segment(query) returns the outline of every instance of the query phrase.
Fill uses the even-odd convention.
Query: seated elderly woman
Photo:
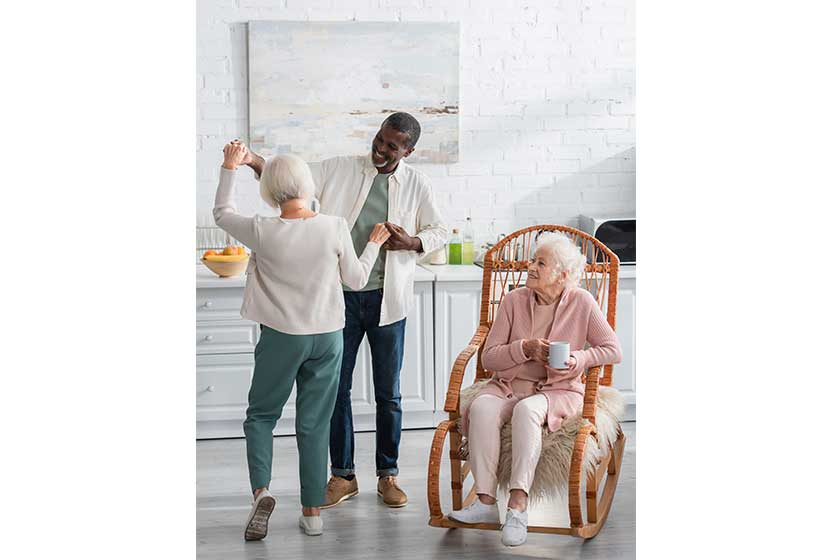
[[[217,225],[252,250],[241,313],[244,318],[260,323],[261,335],[254,354],[255,362],[244,425],[250,481],[254,499],[245,531],[245,540],[259,540],[266,536],[269,517],[275,506],[275,499],[268,491],[271,475],[273,443],[272,432],[294,385],[297,391],[295,417],[302,511],[299,524],[307,535],[321,534],[323,528],[319,507],[325,500],[330,422],[336,398],[343,351],[344,303],[341,282],[354,289],[361,289],[367,282],[381,246],[390,236],[383,224],[375,224],[362,255],[357,258],[345,218],[319,214],[309,210],[314,187],[310,169],[301,158],[291,155],[276,156],[266,164],[260,179],[260,195],[271,207],[280,209],[280,215],[273,217],[247,217],[237,214],[233,190],[235,170],[244,160],[248,150],[238,142],[226,145],[213,214]]]
[[[512,425],[512,467],[508,507],[502,531],[502,542],[510,547],[523,544],[527,537],[527,510],[528,496],[541,450],[543,424],[554,432],[566,416],[580,414],[583,402],[584,387],[580,377],[589,367],[620,362],[621,356],[620,343],[593,296],[579,285],[586,259],[568,236],[548,231],[538,238],[534,257],[529,267],[525,287],[513,290],[505,296],[487,338],[482,358],[483,367],[496,373],[471,404],[464,416],[464,433],[468,435],[470,466],[474,476],[478,498],[469,507],[450,513],[452,519],[465,523],[499,523],[499,512],[496,504],[497,474],[500,450],[500,428],[508,420]],[[554,369],[547,365],[550,341],[569,341],[572,352],[565,369]]]

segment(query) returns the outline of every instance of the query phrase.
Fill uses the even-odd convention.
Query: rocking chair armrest
[[[460,352],[451,369],[444,409],[447,412],[454,413],[458,411],[461,387],[465,370],[467,364],[479,349],[484,342],[490,329],[485,326],[479,326],[465,349]]]
[[[596,420],[598,390],[600,382],[600,376],[603,366],[596,366],[588,369],[585,375],[585,383],[584,400],[582,416],[590,422],[594,428]]]

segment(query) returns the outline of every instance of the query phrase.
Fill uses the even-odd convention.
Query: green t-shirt
[[[372,186],[363,207],[355,224],[351,231],[351,236],[357,256],[361,255],[369,241],[370,234],[374,226],[387,220],[388,210],[388,181],[390,174],[377,173],[373,180]],[[368,283],[359,291],[369,291],[382,288],[384,284],[385,260],[385,250],[381,249],[372,269]],[[344,291],[353,291],[345,286]]]

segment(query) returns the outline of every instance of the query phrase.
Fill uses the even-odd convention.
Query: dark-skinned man
[[[363,338],[367,334],[371,352],[376,411],[376,473],[378,477],[377,491],[385,506],[397,508],[407,505],[407,497],[397,484],[399,446],[402,424],[400,373],[402,367],[406,317],[414,302],[413,282],[416,259],[445,245],[448,230],[435,203],[429,178],[402,160],[413,152],[420,136],[420,124],[409,113],[397,112],[387,117],[373,139],[370,152],[362,156],[340,156],[310,165],[321,212],[344,217],[347,221],[357,254],[363,251],[373,225],[383,221],[391,234],[380,253],[367,285],[357,292],[344,287],[345,311],[344,346],[338,394],[331,422],[330,445],[331,473],[324,508],[332,507],[358,494],[354,460],[354,437],[351,397],[352,380],[358,349]],[[265,162],[260,156],[249,152],[244,161],[259,175]]]

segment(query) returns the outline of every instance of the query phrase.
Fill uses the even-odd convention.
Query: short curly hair
[[[574,242],[569,236],[559,232],[549,231],[541,233],[536,242],[535,250],[545,247],[550,250],[557,264],[558,273],[568,272],[564,285],[567,288],[579,286],[583,274],[586,263],[586,258]]]
[[[406,147],[410,149],[414,147],[419,139],[421,132],[421,128],[419,123],[415,117],[408,113],[402,112],[397,112],[390,115],[383,121],[382,126],[386,126],[403,133],[407,134],[409,138]]]

